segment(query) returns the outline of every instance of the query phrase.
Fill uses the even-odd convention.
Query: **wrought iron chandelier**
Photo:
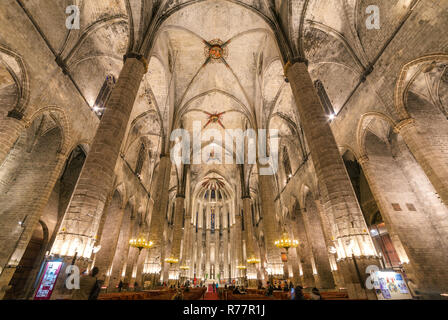
[[[179,259],[172,257],[168,257],[170,258],[166,258],[165,261],[166,262],[170,264],[170,265],[175,264],[177,264],[179,261]]]
[[[150,248],[155,244],[151,241],[147,241],[144,237],[140,237],[138,238],[134,238],[129,241],[130,246],[136,248],[140,251],[143,249],[148,249]]]
[[[298,247],[298,240],[291,239],[288,234],[289,233],[284,232],[281,238],[275,241],[275,246],[281,249],[286,249],[287,252],[289,248],[294,248]]]
[[[255,264],[260,263],[260,259],[259,259],[255,257],[250,257],[252,258],[247,259],[247,262],[250,264]]]

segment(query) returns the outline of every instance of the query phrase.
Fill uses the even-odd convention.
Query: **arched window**
[[[211,208],[211,215],[210,219],[211,227],[211,233],[213,234],[215,231],[215,209],[213,208]]]
[[[185,209],[184,207],[183,211],[182,226],[182,228],[185,228],[185,222],[186,218]]]
[[[334,116],[335,113],[330,99],[329,98],[326,92],[325,88],[323,84],[320,80],[316,80],[314,83],[316,89],[319,96],[321,102],[327,115],[330,116]]]
[[[138,156],[136,166],[135,173],[138,177],[141,174],[145,158],[146,146],[142,143],[140,147]]]
[[[198,217],[199,219],[198,214],[198,210],[196,213],[196,226],[195,230],[197,234],[198,230],[198,222],[199,224]]]
[[[251,204],[251,208],[252,220],[252,225],[255,226],[255,215],[254,204]]]
[[[283,159],[282,159],[285,176],[288,182],[292,177],[292,171],[291,167],[290,160],[286,146],[283,149]]]
[[[94,105],[93,108],[94,111],[100,119],[102,118],[106,105],[116,81],[115,77],[112,75],[108,75],[105,80],[101,88]]]
[[[173,205],[172,208],[171,215],[169,223],[169,225],[173,225],[174,221],[175,209],[175,205]]]

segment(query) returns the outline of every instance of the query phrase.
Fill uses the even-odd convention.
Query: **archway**
[[[13,299],[20,299],[25,298],[25,291],[27,282],[29,281],[37,261],[42,254],[48,242],[48,229],[44,222],[39,221],[39,225],[35,229],[30,240],[23,256],[9,284],[11,287],[6,293],[4,299],[8,300]]]
[[[62,131],[57,122],[57,117],[51,113],[45,113],[35,119],[29,127],[23,131],[0,168],[0,215],[3,231],[0,235],[0,264],[3,268],[8,264],[17,265],[20,261],[11,261],[11,256],[16,249],[23,234],[34,229],[37,225],[40,203],[41,199],[46,196],[44,192],[48,186],[60,160],[58,152],[61,146],[62,136]]]

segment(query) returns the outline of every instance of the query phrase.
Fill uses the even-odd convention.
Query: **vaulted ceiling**
[[[194,121],[200,122],[201,127],[215,129],[222,133],[224,129],[266,128],[279,129],[282,139],[290,139],[299,151],[303,147],[300,136],[300,120],[294,106],[290,88],[284,77],[283,64],[292,57],[305,56],[309,61],[312,78],[322,80],[336,112],[340,110],[365,71],[375,59],[380,48],[416,0],[376,0],[382,12],[382,20],[392,27],[368,33],[361,27],[365,22],[365,8],[368,4],[368,0],[340,0],[330,1],[308,0],[91,0],[17,0],[34,19],[51,48],[60,59],[79,87],[87,102],[92,106],[107,74],[118,76],[123,63],[122,58],[126,52],[133,51],[145,54],[149,60],[149,71],[144,77],[134,109],[125,148],[136,157],[139,139],[144,139],[154,155],[169,150],[169,131],[181,127],[192,132]],[[209,166],[192,166],[193,183],[200,184],[210,170],[223,177],[230,184],[238,185],[239,175],[234,165],[211,165]],[[6,68],[0,68],[0,101],[13,105],[18,93],[15,81]],[[81,13],[80,30],[69,30],[62,27],[67,17],[66,7],[73,4],[78,5]],[[414,81],[415,86],[425,81],[433,90],[448,90],[440,84],[441,74],[430,78],[421,76]],[[371,130],[380,134],[381,128],[370,123]],[[427,96],[432,94],[413,87],[413,90]]]

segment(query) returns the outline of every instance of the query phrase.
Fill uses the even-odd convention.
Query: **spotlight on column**
[[[332,121],[336,118],[336,114],[334,113],[330,114],[329,117],[330,121]]]

